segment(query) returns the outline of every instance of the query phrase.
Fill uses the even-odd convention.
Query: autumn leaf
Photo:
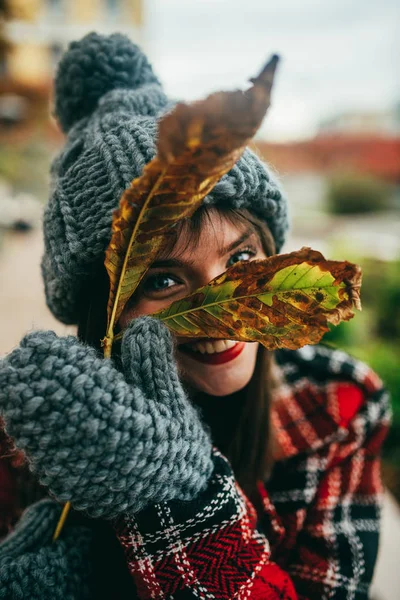
[[[177,221],[191,216],[218,181],[239,159],[246,145],[258,129],[269,106],[271,90],[278,57],[274,55],[257,78],[252,79],[252,86],[245,91],[218,92],[201,101],[190,104],[180,103],[160,121],[156,157],[145,167],[142,175],[133,181],[129,189],[122,196],[118,210],[113,214],[112,237],[106,253],[105,265],[110,278],[110,292],[107,310],[108,316],[107,337],[110,346],[114,327],[126,303],[136,289],[148,267],[153,261]]]
[[[303,248],[299,251],[275,256],[264,260],[238,263],[208,284],[153,315],[164,322],[177,336],[192,338],[234,339],[240,341],[257,341],[270,350],[281,348],[296,349],[304,345],[317,343],[328,329],[328,323],[337,324],[354,316],[353,308],[361,309],[359,293],[361,282],[361,271],[358,266],[347,262],[325,260],[322,254],[309,248]]]

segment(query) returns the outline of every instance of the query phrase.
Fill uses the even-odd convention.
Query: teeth
[[[194,351],[199,352],[203,354],[210,354],[223,352],[231,348],[237,344],[237,341],[227,340],[214,340],[216,341],[197,342],[188,345]]]
[[[231,348],[237,344],[237,342],[232,340],[225,340],[226,348],[227,349]]]
[[[225,340],[218,340],[216,341],[214,341],[212,345],[213,345],[215,350],[214,351],[218,353],[218,352],[222,352],[226,350]]]
[[[206,345],[206,351],[208,354],[212,354],[215,353],[214,343],[210,342],[206,342],[205,347]]]

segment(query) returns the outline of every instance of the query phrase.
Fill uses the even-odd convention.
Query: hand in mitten
[[[0,546],[0,599],[17,600],[83,600],[93,598],[94,582],[90,558],[91,530],[83,526],[68,524],[57,543],[52,543],[51,537],[61,513],[61,507],[52,500],[43,500],[29,507],[17,525],[15,531],[6,538]]]
[[[17,446],[25,451],[41,482],[61,501],[70,501],[78,509],[85,510],[93,516],[111,518],[122,513],[137,511],[152,503],[173,499],[191,500],[205,487],[212,471],[211,443],[195,409],[186,396],[178,377],[171,336],[165,326],[155,319],[144,317],[133,321],[125,332],[122,343],[123,374],[117,370],[112,360],[100,358],[94,349],[83,344],[73,337],[58,338],[53,332],[35,332],[28,334],[17,348],[0,363],[0,409],[3,413],[8,433],[14,438]]]

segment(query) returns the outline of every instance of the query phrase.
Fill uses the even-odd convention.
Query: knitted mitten
[[[43,500],[31,506],[23,515],[14,532],[7,537],[0,546],[0,599],[15,600],[82,600],[92,598],[94,583],[90,557],[91,532],[88,528],[76,525],[65,528],[62,537],[54,544],[50,539],[61,513],[61,507],[51,500]]]
[[[117,370],[112,360],[99,358],[94,349],[83,344],[72,336],[60,338],[53,332],[35,332],[28,334],[17,348],[0,363],[0,409],[3,413],[7,431],[14,439],[17,446],[25,451],[42,484],[49,488],[59,501],[70,500],[77,509],[86,511],[93,516],[111,518],[123,513],[136,512],[152,503],[174,499],[191,500],[206,486],[212,471],[211,441],[200,420],[197,411],[187,398],[178,377],[171,336],[165,326],[155,319],[145,317],[132,321],[122,340],[122,358],[124,374]]]

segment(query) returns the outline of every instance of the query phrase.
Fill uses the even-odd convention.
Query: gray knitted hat
[[[55,81],[55,115],[64,132],[68,135],[66,145],[51,167],[51,196],[44,215],[45,252],[42,261],[42,268],[47,304],[57,319],[67,324],[77,324],[81,289],[104,259],[104,254],[111,236],[112,211],[118,206],[121,195],[156,153],[157,121],[171,106],[146,57],[139,48],[123,35],[116,34],[106,37],[91,33],[79,41],[72,43],[60,62]],[[246,150],[235,166],[218,183],[206,199],[206,203],[249,209],[265,220],[275,240],[277,251],[281,249],[288,226],[287,204],[275,178],[251,150]]]

